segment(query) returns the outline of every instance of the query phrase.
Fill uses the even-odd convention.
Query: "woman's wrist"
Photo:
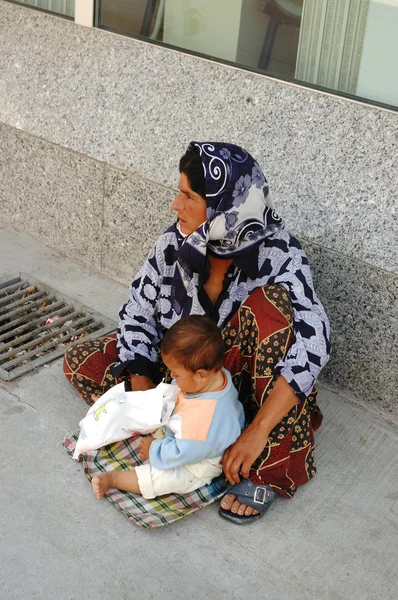
[[[252,436],[253,435],[259,438],[261,437],[264,441],[264,446],[267,442],[272,428],[267,418],[261,418],[260,412],[259,414],[258,412],[252,423],[245,429],[250,431]]]
[[[252,423],[258,431],[265,435],[269,436],[272,431],[285,415],[287,415],[297,402],[297,398],[293,390],[283,376],[279,375],[272,391],[264,403],[259,410]]]

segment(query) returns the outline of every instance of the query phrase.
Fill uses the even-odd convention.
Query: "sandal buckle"
[[[257,486],[255,492],[254,491],[253,501],[258,504],[262,504],[263,505],[266,501],[267,495],[267,491],[265,487]]]

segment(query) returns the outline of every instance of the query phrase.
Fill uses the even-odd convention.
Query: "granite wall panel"
[[[332,353],[330,361],[322,371],[321,380],[347,392],[383,411],[398,414],[397,390],[398,386],[398,369],[396,360],[398,355],[398,277],[392,274],[375,268],[302,239],[303,245],[308,255],[317,291],[330,319],[332,344]]]
[[[17,229],[31,234],[48,245],[97,268],[101,267],[101,243],[100,234],[102,227],[104,164],[5,125],[0,124],[0,218],[4,223],[8,223]]]
[[[142,264],[154,242],[164,229],[175,220],[170,207],[176,193],[168,188],[138,178],[127,171],[122,171],[108,166],[105,171],[104,202],[104,223],[102,253],[102,266],[105,273],[123,282],[129,283],[132,277]]]

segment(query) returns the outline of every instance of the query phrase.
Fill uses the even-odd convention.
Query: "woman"
[[[307,258],[298,241],[286,232],[279,217],[270,206],[267,182],[257,162],[241,148],[232,144],[192,142],[180,162],[180,192],[172,205],[177,214],[178,221],[162,234],[131,284],[130,299],[121,309],[117,340],[112,336],[70,348],[65,357],[65,374],[87,401],[103,392],[121,378],[129,378],[133,391],[152,388],[163,376],[165,370],[158,359],[157,347],[165,331],[181,317],[191,314],[208,314],[222,331],[226,346],[225,366],[232,374],[245,410],[247,427],[235,444],[228,449],[223,458],[224,473],[232,486],[221,502],[220,515],[239,524],[259,519],[266,511],[275,492],[292,498],[298,485],[305,483],[315,474],[313,430],[319,426],[322,416],[316,404],[315,380],[329,357],[330,348],[328,319],[314,290]]]

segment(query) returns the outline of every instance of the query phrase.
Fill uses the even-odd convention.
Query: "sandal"
[[[250,479],[242,479],[239,483],[232,486],[225,494],[235,494],[238,501],[259,511],[259,514],[247,516],[233,513],[229,510],[223,509],[220,505],[219,512],[220,516],[235,523],[240,525],[250,523],[261,518],[266,512],[274,500],[276,495],[272,487],[266,485],[262,486],[254,484]]]

